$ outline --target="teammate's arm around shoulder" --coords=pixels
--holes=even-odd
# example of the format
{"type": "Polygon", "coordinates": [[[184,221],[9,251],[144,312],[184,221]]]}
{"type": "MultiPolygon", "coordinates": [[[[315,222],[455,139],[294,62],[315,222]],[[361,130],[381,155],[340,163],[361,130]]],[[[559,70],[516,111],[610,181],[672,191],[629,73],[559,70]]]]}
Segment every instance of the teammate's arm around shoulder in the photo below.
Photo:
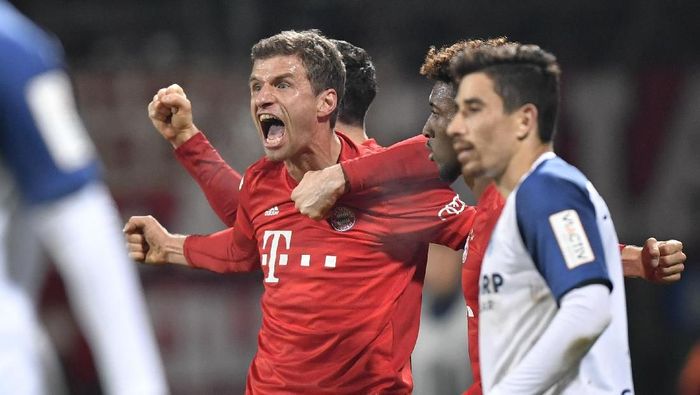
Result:
{"type": "Polygon", "coordinates": [[[308,171],[303,177],[299,184],[292,191],[291,198],[295,203],[295,207],[303,214],[315,220],[320,220],[325,217],[336,202],[347,190],[346,178],[339,163],[321,170],[315,171],[308,171]]]}
{"type": "Polygon", "coordinates": [[[178,84],[173,84],[166,88],[162,88],[154,95],[153,99],[148,106],[148,115],[157,131],[176,148],[181,145],[199,132],[193,122],[192,111],[192,106],[183,89],[178,84]]]}
{"type": "Polygon", "coordinates": [[[437,167],[429,160],[425,137],[421,135],[397,143],[386,149],[363,156],[347,160],[319,171],[307,172],[302,180],[292,193],[292,199],[301,213],[315,220],[319,220],[325,217],[335,203],[341,196],[349,191],[357,192],[371,188],[389,184],[399,185],[403,182],[433,184],[435,180],[439,178],[437,167]]]}

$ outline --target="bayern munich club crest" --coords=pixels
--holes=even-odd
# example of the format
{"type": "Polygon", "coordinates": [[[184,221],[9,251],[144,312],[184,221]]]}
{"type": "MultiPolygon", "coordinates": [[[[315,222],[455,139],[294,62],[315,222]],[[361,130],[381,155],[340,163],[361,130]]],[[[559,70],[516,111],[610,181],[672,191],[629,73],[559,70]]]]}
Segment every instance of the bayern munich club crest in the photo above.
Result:
{"type": "Polygon", "coordinates": [[[344,232],[350,230],[354,225],[356,221],[356,217],[353,211],[347,207],[341,206],[337,206],[332,209],[330,214],[327,218],[328,223],[337,231],[344,232]]]}

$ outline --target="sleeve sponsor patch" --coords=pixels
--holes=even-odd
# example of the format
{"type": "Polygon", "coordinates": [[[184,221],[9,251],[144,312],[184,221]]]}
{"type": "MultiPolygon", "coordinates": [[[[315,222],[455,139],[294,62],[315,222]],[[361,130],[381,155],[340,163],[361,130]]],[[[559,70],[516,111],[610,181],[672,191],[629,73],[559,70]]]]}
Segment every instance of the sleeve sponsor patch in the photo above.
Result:
{"type": "Polygon", "coordinates": [[[465,209],[466,205],[459,197],[456,193],[451,202],[445,205],[438,213],[438,217],[444,222],[449,216],[458,215],[462,213],[465,209]]]}
{"type": "Polygon", "coordinates": [[[556,238],[558,244],[568,268],[573,269],[583,264],[593,262],[595,257],[591,247],[589,241],[578,214],[575,210],[571,209],[553,214],[549,216],[549,221],[556,238]]]}

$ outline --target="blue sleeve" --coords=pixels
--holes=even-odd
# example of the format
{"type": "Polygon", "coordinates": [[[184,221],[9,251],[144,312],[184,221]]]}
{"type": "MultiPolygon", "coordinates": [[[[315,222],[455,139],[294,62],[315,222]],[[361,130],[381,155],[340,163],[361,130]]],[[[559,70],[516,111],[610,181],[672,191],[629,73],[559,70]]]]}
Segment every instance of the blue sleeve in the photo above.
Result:
{"type": "Polygon", "coordinates": [[[58,42],[12,10],[6,7],[0,9],[0,60],[0,147],[0,159],[9,170],[16,182],[25,201],[29,203],[41,203],[57,199],[76,191],[99,177],[99,166],[92,146],[74,109],[72,89],[59,89],[65,86],[70,87],[67,77],[63,68],[61,47],[58,42]],[[40,103],[45,104],[43,108],[32,107],[28,100],[28,86],[39,77],[48,75],[59,83],[46,90],[54,93],[52,97],[38,99],[40,103]],[[77,147],[89,147],[79,161],[74,161],[67,167],[57,159],[55,153],[56,148],[69,151],[77,147]],[[35,117],[37,111],[41,111],[43,115],[53,111],[58,115],[53,117],[80,130],[76,133],[61,127],[61,122],[45,122],[44,129],[35,117]],[[53,99],[65,97],[71,99],[57,102],[53,99]],[[65,104],[66,111],[60,106],[53,106],[54,103],[65,104]],[[47,143],[47,136],[54,141],[47,143]]]}
{"type": "Polygon", "coordinates": [[[612,289],[612,284],[609,278],[600,233],[597,225],[595,209],[590,199],[585,183],[541,173],[530,175],[520,186],[516,195],[516,208],[519,230],[527,250],[558,301],[570,290],[592,283],[601,283],[612,289]]]}

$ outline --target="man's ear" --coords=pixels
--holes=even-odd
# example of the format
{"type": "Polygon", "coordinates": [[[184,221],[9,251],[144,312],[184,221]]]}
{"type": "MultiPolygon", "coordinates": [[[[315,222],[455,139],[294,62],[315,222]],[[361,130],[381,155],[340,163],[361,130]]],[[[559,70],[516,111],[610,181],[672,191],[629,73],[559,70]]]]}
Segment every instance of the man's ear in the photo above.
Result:
{"type": "Polygon", "coordinates": [[[327,89],[318,94],[317,107],[317,116],[321,118],[330,116],[336,109],[338,105],[338,99],[337,92],[333,89],[327,89]]]}
{"type": "Polygon", "coordinates": [[[516,124],[516,136],[518,140],[524,140],[532,133],[537,133],[538,123],[538,110],[536,106],[530,103],[528,103],[519,108],[517,111],[515,120],[516,124]]]}

